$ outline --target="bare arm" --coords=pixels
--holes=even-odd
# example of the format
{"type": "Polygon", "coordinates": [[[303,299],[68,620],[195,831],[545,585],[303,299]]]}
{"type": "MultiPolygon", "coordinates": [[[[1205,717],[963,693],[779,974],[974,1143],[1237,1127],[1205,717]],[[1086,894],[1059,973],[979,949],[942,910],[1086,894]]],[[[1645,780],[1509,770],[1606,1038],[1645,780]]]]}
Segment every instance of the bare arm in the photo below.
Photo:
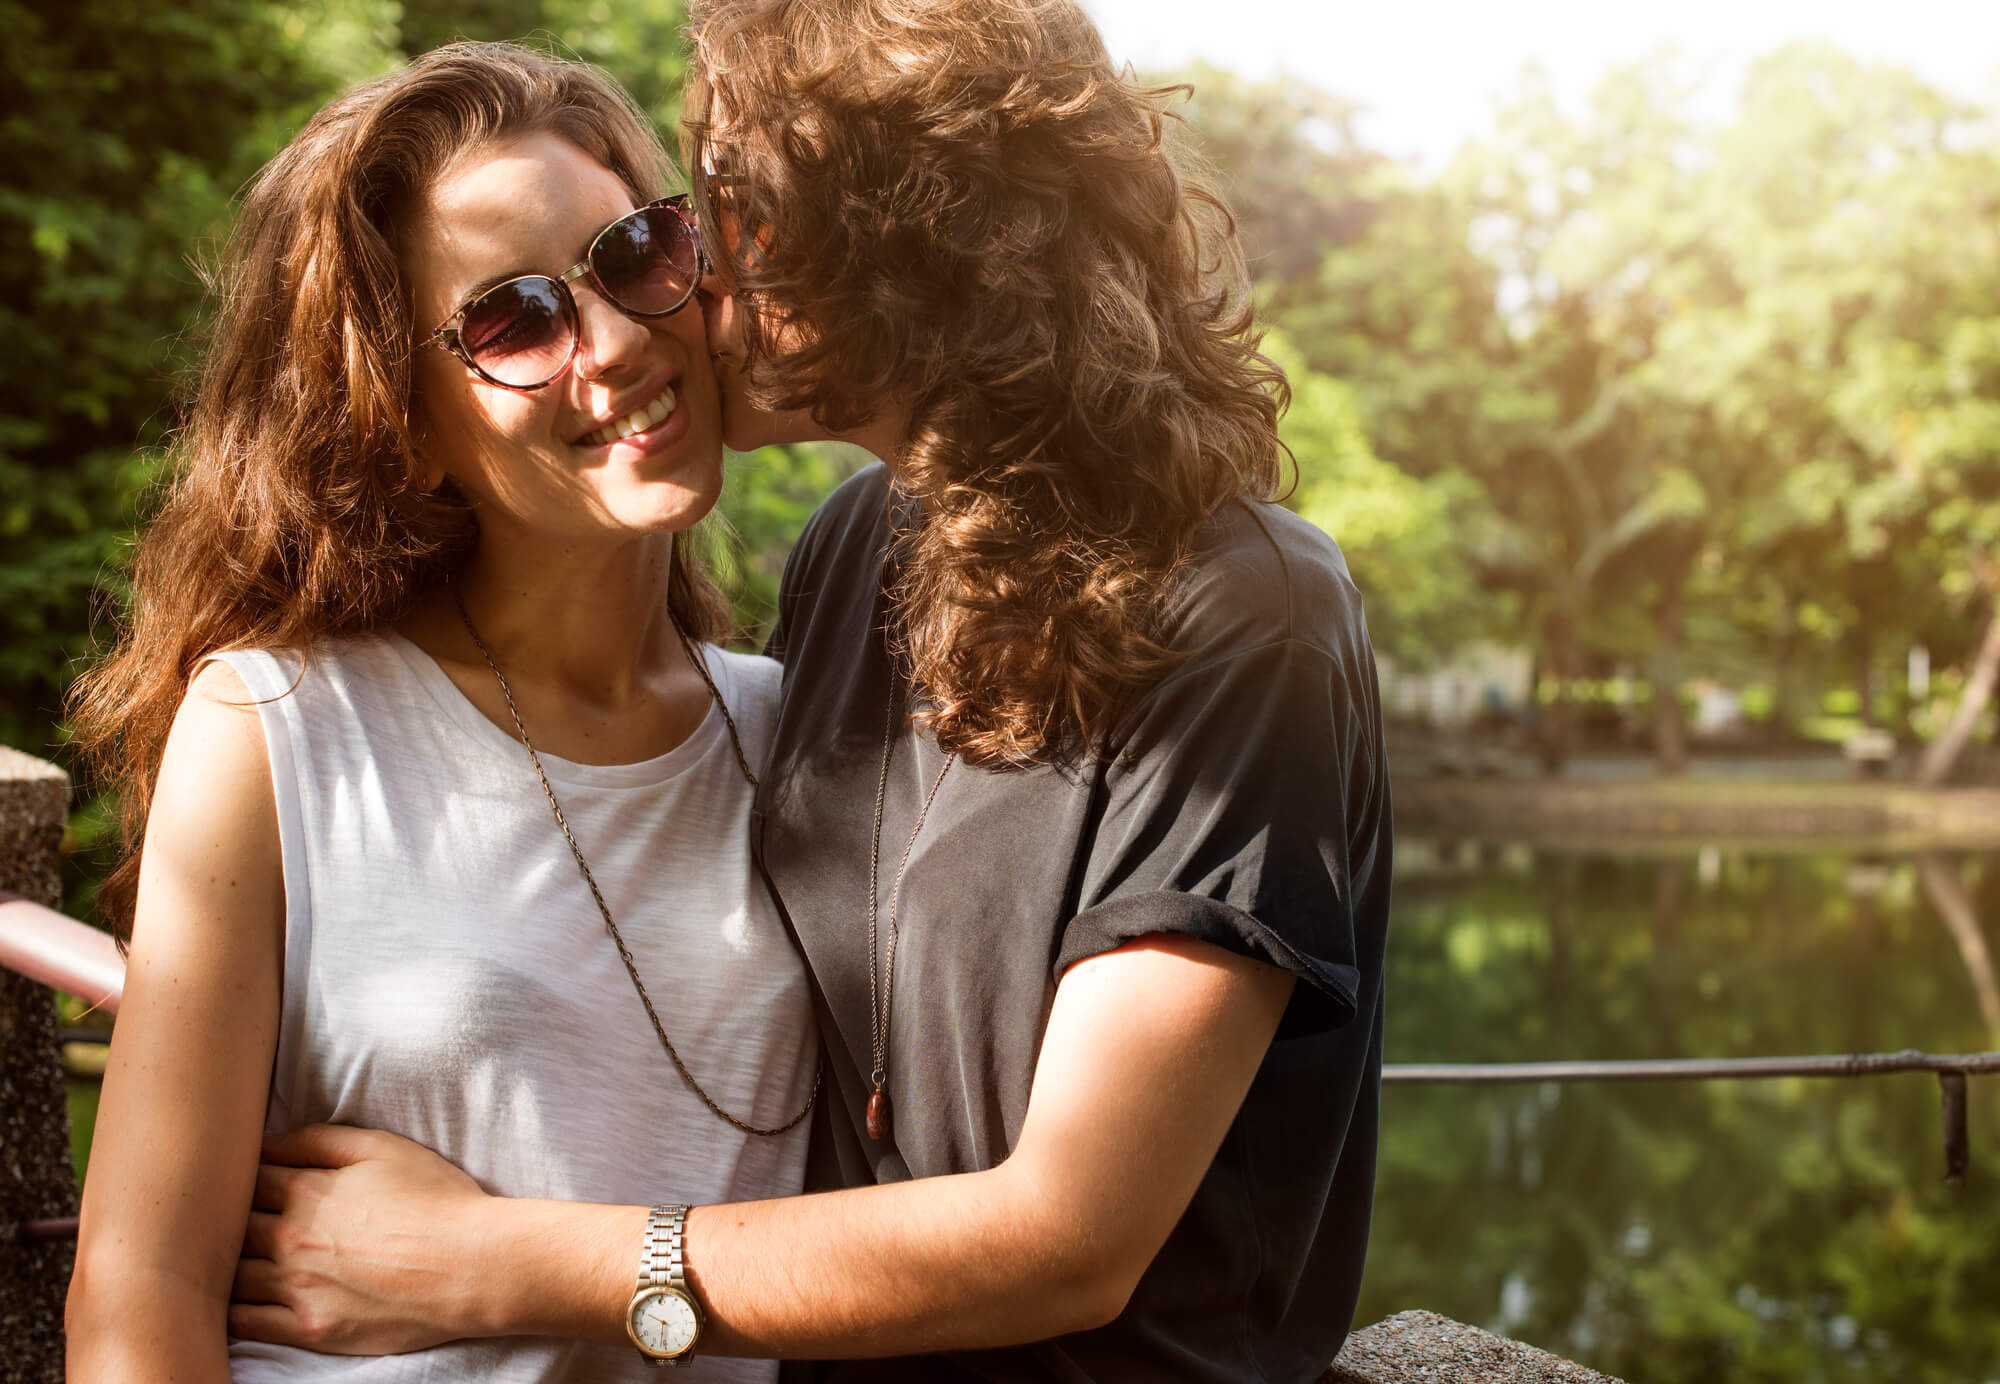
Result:
{"type": "MultiPolygon", "coordinates": [[[[1293,986],[1290,975],[1198,941],[1152,936],[1072,967],[1059,986],[1018,1145],[1005,1163],[988,1171],[796,1198],[697,1208],[687,1231],[690,1279],[707,1313],[702,1352],[831,1359],[1017,1344],[1099,1325],[1116,1316],[1192,1198],[1261,1063],[1293,986]]],[[[232,1307],[232,1321],[246,1334],[362,1353],[409,1349],[461,1335],[531,1333],[623,1340],[623,1308],[633,1284],[644,1209],[493,1199],[446,1177],[441,1161],[392,1136],[322,1129],[290,1143],[283,1156],[348,1164],[341,1172],[267,1172],[263,1190],[282,1217],[254,1217],[251,1246],[279,1261],[247,1260],[238,1298],[272,1305],[232,1307]],[[425,1224],[423,1236],[371,1232],[369,1222],[425,1224]]]]}
{"type": "Polygon", "coordinates": [[[840,1357],[1007,1345],[1101,1325],[1117,1315],[1191,1200],[1265,1055],[1293,983],[1287,974],[1200,942],[1159,936],[1073,966],[1058,989],[1020,1138],[1012,1155],[995,1170],[811,1198],[699,1209],[688,1232],[693,1282],[710,1314],[707,1348],[745,1354],[840,1357]]]}
{"type": "Polygon", "coordinates": [[[251,1200],[277,1030],[282,946],[283,887],[274,799],[257,712],[236,672],[214,663],[199,672],[170,733],[149,816],[125,989],[105,1079],[82,1208],[81,1234],[68,1301],[68,1380],[227,1381],[225,1332],[228,1291],[251,1200]]]}

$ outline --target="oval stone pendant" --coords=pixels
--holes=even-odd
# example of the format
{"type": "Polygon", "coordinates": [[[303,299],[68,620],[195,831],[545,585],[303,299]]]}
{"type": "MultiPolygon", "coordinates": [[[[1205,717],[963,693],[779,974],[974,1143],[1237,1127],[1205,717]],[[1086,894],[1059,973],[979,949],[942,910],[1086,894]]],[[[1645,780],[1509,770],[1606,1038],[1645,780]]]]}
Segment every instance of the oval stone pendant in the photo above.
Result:
{"type": "Polygon", "coordinates": [[[869,1096],[865,1111],[865,1122],[867,1134],[871,1141],[880,1142],[887,1138],[889,1119],[889,1103],[885,1092],[878,1088],[869,1096]]]}

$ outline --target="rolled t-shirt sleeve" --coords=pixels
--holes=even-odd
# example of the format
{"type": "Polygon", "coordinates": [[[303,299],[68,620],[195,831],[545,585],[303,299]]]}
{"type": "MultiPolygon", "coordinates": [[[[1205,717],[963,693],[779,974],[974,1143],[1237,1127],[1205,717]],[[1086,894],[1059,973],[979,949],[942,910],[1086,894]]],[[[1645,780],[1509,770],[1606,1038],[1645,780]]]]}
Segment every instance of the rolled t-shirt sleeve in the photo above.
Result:
{"type": "Polygon", "coordinates": [[[1299,981],[1278,1033],[1289,1037],[1343,1026],[1354,1016],[1360,983],[1354,923],[1354,872],[1377,838],[1386,805],[1374,718],[1361,712],[1373,698],[1373,674],[1305,641],[1287,639],[1175,672],[1149,695],[1120,751],[1104,771],[1105,803],[1080,884],[1081,910],[1060,935],[1055,972],[1148,934],[1172,933],[1194,937],[1291,972],[1299,981]]]}

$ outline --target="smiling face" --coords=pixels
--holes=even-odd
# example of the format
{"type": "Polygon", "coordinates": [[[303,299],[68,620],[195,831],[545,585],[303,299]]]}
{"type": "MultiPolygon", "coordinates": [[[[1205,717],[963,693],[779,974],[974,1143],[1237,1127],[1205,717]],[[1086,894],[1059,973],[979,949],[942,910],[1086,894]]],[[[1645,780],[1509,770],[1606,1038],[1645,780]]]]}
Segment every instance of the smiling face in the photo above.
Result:
{"type": "MultiPolygon", "coordinates": [[[[530,538],[566,545],[684,530],[711,510],[721,490],[721,412],[701,314],[692,305],[662,319],[636,320],[609,303],[586,275],[572,284],[579,320],[578,347],[568,370],[542,389],[516,392],[479,379],[446,349],[419,349],[414,365],[417,448],[434,481],[448,475],[471,501],[480,519],[482,544],[530,538]]],[[[402,260],[420,333],[445,320],[486,284],[520,274],[557,275],[580,260],[602,227],[636,207],[632,194],[617,176],[558,135],[542,132],[496,142],[470,152],[434,183],[403,239],[402,260]]]]}

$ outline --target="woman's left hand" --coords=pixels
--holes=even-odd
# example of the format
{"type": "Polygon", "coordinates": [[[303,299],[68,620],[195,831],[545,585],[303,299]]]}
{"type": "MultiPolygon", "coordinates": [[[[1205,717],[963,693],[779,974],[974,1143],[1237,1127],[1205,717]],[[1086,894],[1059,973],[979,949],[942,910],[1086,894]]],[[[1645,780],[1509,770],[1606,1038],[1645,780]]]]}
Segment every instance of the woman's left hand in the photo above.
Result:
{"type": "Polygon", "coordinates": [[[315,1124],[267,1142],[227,1318],[231,1335],[336,1354],[379,1355],[419,1350],[480,1331],[476,1315],[481,1211],[494,1200],[468,1175],[423,1146],[391,1134],[315,1124]]]}

